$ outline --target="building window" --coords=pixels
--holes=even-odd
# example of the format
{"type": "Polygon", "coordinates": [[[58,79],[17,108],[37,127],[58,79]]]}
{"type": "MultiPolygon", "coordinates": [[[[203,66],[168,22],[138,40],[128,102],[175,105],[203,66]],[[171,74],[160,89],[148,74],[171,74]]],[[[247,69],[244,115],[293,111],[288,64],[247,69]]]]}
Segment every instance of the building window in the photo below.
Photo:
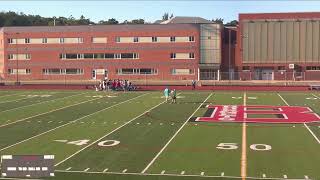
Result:
{"type": "Polygon", "coordinates": [[[8,40],[8,44],[13,44],[14,42],[15,41],[11,38],[6,39],[8,40]]]}
{"type": "Polygon", "coordinates": [[[133,42],[139,42],[139,37],[134,37],[133,42]]]}
{"type": "Polygon", "coordinates": [[[190,59],[194,59],[195,58],[195,54],[193,53],[189,53],[189,57],[190,59]]]}
{"type": "Polygon", "coordinates": [[[208,36],[208,40],[211,40],[211,36],[208,36]]]}
{"type": "Polygon", "coordinates": [[[26,69],[26,74],[31,74],[31,69],[26,69]]]}
{"type": "Polygon", "coordinates": [[[60,54],[60,59],[66,59],[66,54],[60,54]]]}
{"type": "Polygon", "coordinates": [[[152,37],[152,42],[157,42],[157,37],[152,37]]]}
{"type": "Polygon", "coordinates": [[[170,37],[170,42],[175,42],[175,37],[170,37]]]}
{"type": "Polygon", "coordinates": [[[84,59],[84,54],[77,54],[77,59],[84,59]]]}
{"type": "Polygon", "coordinates": [[[242,69],[244,71],[250,71],[250,66],[243,66],[242,69]]]}
{"type": "Polygon", "coordinates": [[[157,69],[149,68],[133,69],[135,68],[124,68],[122,69],[117,69],[117,74],[122,75],[154,75],[158,73],[158,70],[157,69]]]}
{"type": "Polygon", "coordinates": [[[106,55],[105,53],[105,58],[108,59],[114,59],[114,57],[115,57],[113,53],[107,53],[106,55]]]}
{"type": "Polygon", "coordinates": [[[25,54],[25,59],[30,60],[31,58],[31,54],[25,54]]]}
{"type": "Polygon", "coordinates": [[[14,54],[9,54],[8,56],[8,60],[10,60],[14,59],[14,54]]]}
{"type": "Polygon", "coordinates": [[[65,69],[65,74],[71,74],[75,75],[79,74],[83,74],[83,69],[71,68],[69,69],[65,69]]]}
{"type": "Polygon", "coordinates": [[[114,54],[114,58],[117,59],[121,59],[121,54],[114,54]]]}
{"type": "Polygon", "coordinates": [[[28,44],[30,43],[30,38],[25,38],[25,43],[28,44]]]}
{"type": "Polygon", "coordinates": [[[285,71],[285,69],[286,71],[285,66],[278,66],[278,71],[285,71]]]}
{"type": "Polygon", "coordinates": [[[64,38],[60,38],[59,41],[60,43],[64,43],[65,41],[65,39],[64,38]]]}
{"type": "Polygon", "coordinates": [[[104,55],[106,54],[100,53],[96,53],[98,54],[94,54],[94,59],[103,59],[106,57],[104,55]]]}
{"type": "Polygon", "coordinates": [[[176,53],[171,53],[170,56],[171,59],[175,59],[176,57],[176,53]]]}
{"type": "Polygon", "coordinates": [[[308,71],[320,71],[320,66],[307,66],[306,69],[308,71]]]}
{"type": "Polygon", "coordinates": [[[139,59],[139,54],[137,53],[133,53],[133,59],[139,59]]]}
{"type": "Polygon", "coordinates": [[[77,54],[66,54],[66,59],[77,59],[78,55],[77,57],[77,54]]]}
{"type": "Polygon", "coordinates": [[[171,72],[172,75],[193,75],[194,74],[194,70],[192,69],[172,69],[171,72]]]}
{"type": "Polygon", "coordinates": [[[94,58],[94,54],[90,53],[85,53],[84,55],[84,59],[93,59],[94,58]]]}
{"type": "Polygon", "coordinates": [[[47,43],[47,38],[42,38],[42,43],[45,43],[43,44],[47,43]]]}
{"type": "Polygon", "coordinates": [[[78,43],[83,43],[84,41],[84,39],[82,38],[78,38],[78,43]]]}
{"type": "Polygon", "coordinates": [[[116,37],[115,40],[116,42],[120,42],[120,37],[116,37]]]}
{"type": "Polygon", "coordinates": [[[194,42],[195,41],[194,36],[189,36],[189,42],[194,42]]]}

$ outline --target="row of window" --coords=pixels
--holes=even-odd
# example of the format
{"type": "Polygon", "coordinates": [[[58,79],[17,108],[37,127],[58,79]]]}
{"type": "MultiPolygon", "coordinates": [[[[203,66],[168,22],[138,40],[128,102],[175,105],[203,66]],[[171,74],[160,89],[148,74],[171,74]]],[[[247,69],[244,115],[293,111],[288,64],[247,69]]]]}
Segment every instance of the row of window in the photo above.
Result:
{"type": "MultiPolygon", "coordinates": [[[[59,55],[60,59],[139,59],[139,54],[137,53],[89,53],[79,54],[73,53],[71,54],[61,54],[59,55]]],[[[171,53],[170,56],[171,59],[193,59],[195,58],[195,54],[193,53],[171,53]]],[[[31,54],[8,54],[8,60],[30,60],[31,58],[31,54]]]]}
{"type": "MultiPolygon", "coordinates": [[[[158,74],[158,69],[150,68],[124,68],[120,69],[117,69],[116,72],[119,75],[154,75],[158,74]]],[[[56,68],[50,68],[48,69],[44,69],[43,68],[42,73],[46,75],[80,75],[84,74],[84,70],[83,69],[75,68],[68,68],[64,69],[56,68]]],[[[194,69],[171,69],[171,74],[174,75],[193,75],[194,73],[194,69]]],[[[23,74],[28,75],[26,74],[31,74],[31,70],[29,69],[8,69],[8,73],[11,74],[23,74]]]]}
{"type": "MultiPolygon", "coordinates": [[[[319,70],[320,72],[320,66],[306,66],[306,70],[311,71],[318,71],[319,70]]],[[[278,66],[277,69],[279,71],[286,71],[286,67],[284,66],[278,66]]],[[[242,70],[247,71],[251,70],[250,69],[250,66],[244,66],[243,65],[242,70]]]]}
{"type": "Polygon", "coordinates": [[[60,59],[139,59],[139,54],[137,53],[102,53],[85,53],[83,54],[60,54],[60,59]]]}
{"type": "Polygon", "coordinates": [[[48,167],[7,167],[7,171],[48,171],[48,167]]]}
{"type": "MultiPolygon", "coordinates": [[[[152,75],[158,74],[158,70],[157,69],[143,68],[139,69],[133,68],[123,68],[121,69],[117,69],[117,74],[120,75],[137,75],[150,74],[154,74],[152,75]]],[[[192,75],[194,74],[194,70],[192,69],[171,69],[171,74],[174,75],[192,75]]]]}
{"type": "Polygon", "coordinates": [[[310,70],[310,71],[314,70],[318,70],[316,71],[320,70],[320,66],[306,66],[306,70],[310,70]]]}
{"type": "Polygon", "coordinates": [[[171,59],[194,59],[195,58],[195,54],[193,53],[171,53],[170,56],[171,59]]]}
{"type": "Polygon", "coordinates": [[[8,60],[30,60],[31,58],[31,54],[8,54],[8,60]]]}
{"type": "Polygon", "coordinates": [[[82,43],[84,42],[84,38],[30,38],[18,39],[8,38],[7,42],[9,43],[7,44],[42,44],[53,43],[51,44],[58,43],[62,44],[65,43],[82,43]]]}
{"type": "MultiPolygon", "coordinates": [[[[140,43],[157,42],[194,42],[196,37],[192,36],[180,37],[173,36],[169,37],[160,37],[155,36],[151,37],[115,37],[115,42],[120,43],[137,43],[142,42],[140,43]]],[[[74,38],[24,38],[20,39],[10,38],[7,39],[8,44],[48,44],[46,43],[53,44],[58,43],[62,44],[67,43],[82,43],[84,42],[84,38],[78,37],[74,38]]],[[[107,38],[105,37],[91,37],[91,42],[94,43],[107,43],[107,38]]]]}
{"type": "Polygon", "coordinates": [[[51,69],[44,69],[42,70],[43,74],[48,75],[65,75],[63,74],[72,75],[80,75],[84,73],[83,69],[73,68],[60,69],[58,68],[55,68],[51,69]]]}

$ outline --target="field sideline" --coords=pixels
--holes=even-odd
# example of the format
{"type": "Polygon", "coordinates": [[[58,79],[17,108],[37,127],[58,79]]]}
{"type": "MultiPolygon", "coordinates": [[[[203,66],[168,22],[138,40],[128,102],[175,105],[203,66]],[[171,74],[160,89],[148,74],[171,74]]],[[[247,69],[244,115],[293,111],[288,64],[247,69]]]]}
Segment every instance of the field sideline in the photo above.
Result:
{"type": "Polygon", "coordinates": [[[318,168],[320,160],[320,124],[317,120],[320,109],[320,92],[280,92],[206,91],[178,91],[178,104],[165,103],[162,92],[110,92],[45,90],[27,91],[16,91],[0,91],[0,155],[15,154],[50,154],[55,155],[55,177],[49,179],[140,179],[144,180],[157,179],[187,179],[320,179],[320,172],[318,168]],[[223,122],[215,121],[213,116],[217,116],[225,113],[223,122]],[[282,123],[301,116],[305,118],[298,122],[282,123]],[[241,116],[248,119],[235,123],[232,119],[235,115],[236,119],[241,116]],[[262,121],[258,123],[249,122],[257,119],[262,121]],[[224,111],[217,111],[220,107],[224,111]],[[312,120],[307,122],[308,118],[312,120]]]}

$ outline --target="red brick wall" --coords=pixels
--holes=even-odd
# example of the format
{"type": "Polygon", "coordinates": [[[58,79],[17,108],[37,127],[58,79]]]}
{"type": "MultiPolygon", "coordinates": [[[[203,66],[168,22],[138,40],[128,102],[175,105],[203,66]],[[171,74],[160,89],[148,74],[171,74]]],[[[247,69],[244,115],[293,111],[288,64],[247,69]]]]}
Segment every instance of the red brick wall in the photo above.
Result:
{"type": "MultiPolygon", "coordinates": [[[[31,53],[31,60],[24,61],[20,60],[18,66],[19,68],[31,68],[31,75],[19,75],[19,80],[36,80],[49,79],[62,80],[66,79],[81,80],[86,80],[91,79],[92,69],[108,69],[108,76],[112,79],[125,79],[129,78],[134,79],[162,79],[166,80],[179,79],[196,79],[199,60],[200,58],[199,49],[199,40],[200,36],[198,28],[185,29],[173,31],[143,32],[143,29],[136,32],[66,32],[62,33],[56,32],[45,33],[29,32],[17,34],[14,32],[7,33],[5,38],[18,38],[67,37],[84,37],[84,43],[80,44],[37,44],[39,45],[30,44],[24,45],[8,44],[5,53],[31,53]],[[125,60],[59,60],[59,53],[103,53],[119,53],[134,52],[139,53],[139,59],[125,60]],[[178,43],[115,43],[115,36],[195,36],[195,42],[178,43]],[[42,68],[79,68],[84,69],[84,75],[42,75],[42,68]],[[116,75],[116,68],[153,68],[158,69],[158,75],[116,75]],[[189,60],[174,60],[170,59],[170,53],[195,52],[195,59],[189,60]],[[194,74],[181,76],[177,75],[171,75],[171,68],[188,68],[196,70],[194,74]],[[98,37],[107,37],[108,40],[107,44],[91,44],[91,36],[98,37]]],[[[6,69],[17,67],[16,61],[9,61],[5,58],[6,69]]],[[[9,75],[5,78],[11,80],[15,79],[17,75],[9,75]]],[[[103,78],[98,76],[97,78],[103,78]]]]}

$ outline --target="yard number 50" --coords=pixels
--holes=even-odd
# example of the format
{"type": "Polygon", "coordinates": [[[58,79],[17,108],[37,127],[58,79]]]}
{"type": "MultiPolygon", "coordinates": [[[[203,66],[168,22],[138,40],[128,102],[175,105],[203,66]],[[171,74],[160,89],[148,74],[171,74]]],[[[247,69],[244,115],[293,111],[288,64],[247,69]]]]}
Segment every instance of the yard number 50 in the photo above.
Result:
{"type": "MultiPolygon", "coordinates": [[[[236,143],[221,143],[219,144],[218,144],[216,148],[218,149],[227,150],[231,150],[238,149],[238,144],[236,143]]],[[[252,144],[251,146],[250,144],[250,149],[257,151],[268,151],[272,149],[273,148],[269,145],[265,144],[252,144]]]]}

